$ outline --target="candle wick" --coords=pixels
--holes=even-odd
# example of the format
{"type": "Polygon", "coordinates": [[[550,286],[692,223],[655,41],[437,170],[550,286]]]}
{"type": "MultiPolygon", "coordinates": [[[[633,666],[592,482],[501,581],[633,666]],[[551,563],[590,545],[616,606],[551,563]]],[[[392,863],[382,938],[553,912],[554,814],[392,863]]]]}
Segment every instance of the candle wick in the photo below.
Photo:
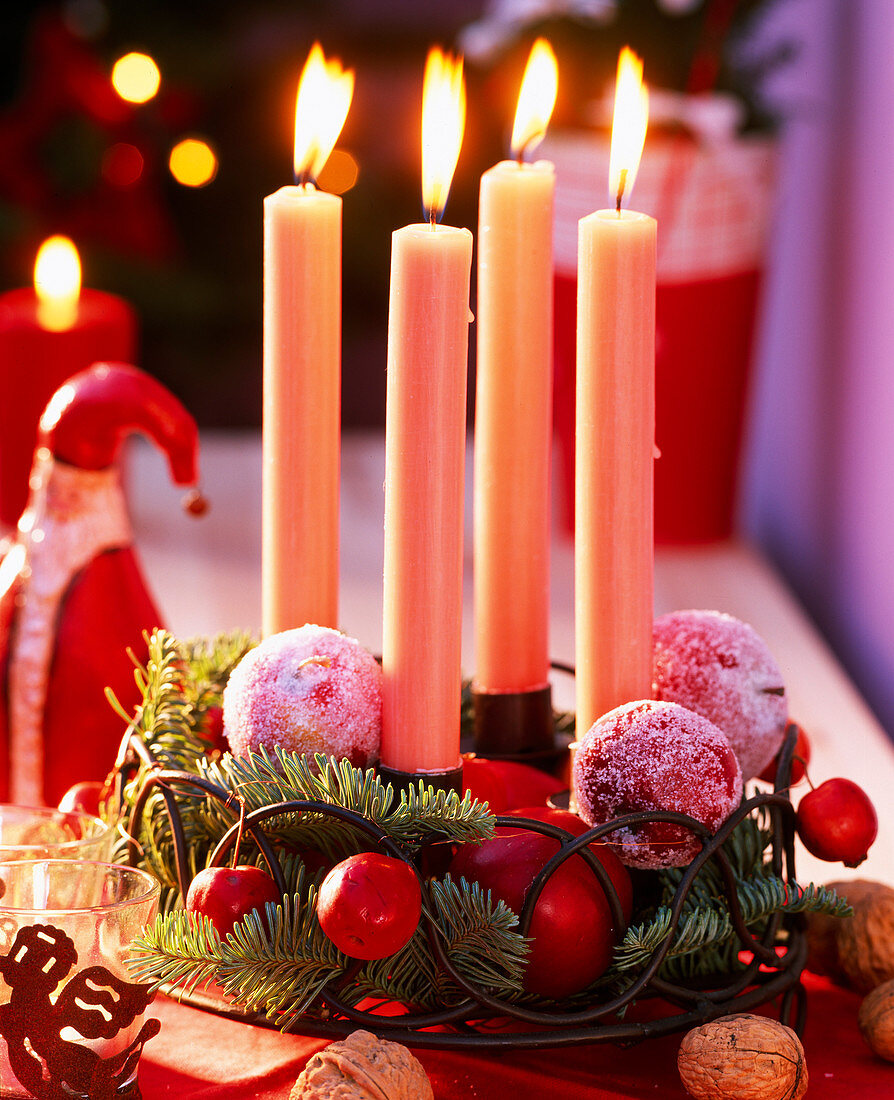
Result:
{"type": "Polygon", "coordinates": [[[435,230],[437,223],[437,212],[435,207],[431,207],[429,211],[429,216],[430,226],[432,230],[435,230]]]}
{"type": "Polygon", "coordinates": [[[616,211],[620,216],[621,210],[622,198],[625,190],[627,181],[628,169],[622,168],[619,174],[619,184],[616,199],[616,211]]]}
{"type": "Polygon", "coordinates": [[[543,132],[535,132],[530,135],[519,147],[516,154],[516,160],[519,165],[523,164],[525,155],[529,148],[543,137],[543,132]]]}

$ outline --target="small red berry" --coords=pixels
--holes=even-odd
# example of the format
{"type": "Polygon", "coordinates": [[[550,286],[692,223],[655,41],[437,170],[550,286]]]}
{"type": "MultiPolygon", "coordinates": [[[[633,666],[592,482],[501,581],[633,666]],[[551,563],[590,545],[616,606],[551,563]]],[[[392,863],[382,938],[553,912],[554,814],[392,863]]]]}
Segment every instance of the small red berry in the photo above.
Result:
{"type": "Polygon", "coordinates": [[[208,867],[198,872],[191,883],[186,900],[186,910],[209,917],[221,938],[231,932],[235,924],[240,921],[251,911],[259,910],[266,927],[265,902],[280,903],[282,898],[272,877],[261,868],[243,865],[234,868],[224,867],[208,867]]]}
{"type": "Polygon", "coordinates": [[[219,705],[213,704],[206,709],[201,733],[207,742],[210,751],[216,750],[221,753],[229,752],[229,745],[224,734],[223,719],[223,708],[219,705]]]}
{"type": "Polygon", "coordinates": [[[842,862],[849,867],[856,867],[865,860],[869,848],[876,838],[878,825],[876,812],[870,799],[858,785],[845,778],[832,778],[804,795],[799,804],[797,815],[797,831],[807,850],[820,859],[832,862],[842,862]]]}
{"type": "Polygon", "coordinates": [[[333,868],[322,882],[318,899],[317,914],[322,931],[341,951],[354,958],[370,960],[388,957],[404,946],[415,933],[421,914],[421,892],[415,870],[405,861],[374,853],[360,853],[347,858],[333,868]]]}
{"type": "MultiPolygon", "coordinates": [[[[807,735],[802,727],[798,726],[797,738],[792,757],[790,782],[791,786],[797,785],[804,777],[806,773],[806,768],[811,756],[811,747],[807,735]]],[[[760,774],[759,778],[769,783],[775,783],[779,760],[778,753],[760,774]]]]}
{"type": "Polygon", "coordinates": [[[77,812],[91,815],[95,817],[99,816],[100,801],[103,790],[103,783],[98,781],[83,781],[73,785],[63,795],[58,805],[59,810],[65,812],[77,812]]]}

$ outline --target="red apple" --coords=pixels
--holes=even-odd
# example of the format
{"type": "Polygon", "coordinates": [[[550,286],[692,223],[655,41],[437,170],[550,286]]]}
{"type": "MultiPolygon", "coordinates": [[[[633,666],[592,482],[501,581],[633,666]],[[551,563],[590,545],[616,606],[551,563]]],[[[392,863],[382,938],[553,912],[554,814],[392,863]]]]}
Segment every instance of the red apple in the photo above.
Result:
{"type": "Polygon", "coordinates": [[[482,802],[487,802],[492,813],[497,814],[502,813],[508,808],[506,783],[493,766],[495,762],[472,754],[464,754],[462,761],[462,794],[469,792],[472,799],[482,802]]]}
{"type": "MultiPolygon", "coordinates": [[[[544,888],[536,904],[528,933],[533,942],[525,974],[526,990],[559,1000],[589,986],[610,964],[613,946],[621,930],[615,927],[607,898],[598,880],[582,858],[572,857],[558,868],[544,888]]],[[[461,845],[450,867],[452,875],[478,883],[519,914],[535,875],[558,849],[560,842],[522,828],[500,827],[494,837],[477,845],[461,845]]],[[[630,910],[632,891],[626,869],[610,854],[607,860],[601,845],[591,846],[610,874],[626,911],[630,910]]],[[[564,811],[536,810],[550,816],[543,818],[571,831],[564,811]]],[[[524,816],[534,816],[527,810],[524,816]]]]}
{"type": "Polygon", "coordinates": [[[404,861],[373,852],[353,855],[336,865],[323,880],[318,896],[317,913],[322,932],[344,953],[354,958],[369,960],[386,958],[402,948],[413,936],[421,916],[421,889],[414,869],[404,861]]]}
{"type": "Polygon", "coordinates": [[[842,862],[849,867],[856,867],[865,860],[869,848],[877,837],[878,824],[876,812],[870,799],[858,785],[845,778],[832,778],[805,794],[798,806],[796,827],[799,835],[807,850],[820,859],[832,862],[842,862]]]}
{"type": "MultiPolygon", "coordinates": [[[[602,841],[596,841],[587,846],[593,851],[608,873],[620,900],[625,919],[629,922],[633,908],[633,895],[631,878],[627,869],[610,847],[602,841]]],[[[566,810],[535,806],[510,811],[504,816],[528,818],[546,822],[557,826],[576,836],[580,836],[590,828],[578,815],[566,810]]]]}
{"type": "Polygon", "coordinates": [[[270,902],[281,903],[282,897],[272,877],[259,867],[240,865],[234,868],[224,867],[208,867],[198,872],[191,883],[186,900],[186,910],[209,917],[220,936],[224,937],[251,911],[258,910],[266,927],[265,903],[270,902]]]}
{"type": "Polygon", "coordinates": [[[82,813],[98,817],[99,813],[100,800],[104,784],[98,781],[82,781],[71,786],[63,795],[59,802],[58,807],[60,811],[82,813]]]}
{"type": "Polygon", "coordinates": [[[545,805],[550,796],[564,789],[566,785],[554,776],[535,767],[511,761],[483,758],[469,754],[463,758],[463,785],[472,791],[473,797],[487,799],[493,813],[502,813],[506,810],[528,805],[545,805]]]}

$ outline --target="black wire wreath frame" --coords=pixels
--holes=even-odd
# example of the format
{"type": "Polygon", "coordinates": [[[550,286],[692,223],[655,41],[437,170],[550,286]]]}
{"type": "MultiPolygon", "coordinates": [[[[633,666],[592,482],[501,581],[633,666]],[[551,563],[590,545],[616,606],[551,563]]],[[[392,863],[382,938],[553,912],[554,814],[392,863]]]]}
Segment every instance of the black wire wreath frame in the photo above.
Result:
{"type": "MultiPolygon", "coordinates": [[[[669,931],[624,993],[589,1005],[551,1003],[542,1009],[504,1000],[473,984],[451,964],[435,924],[425,916],[427,939],[438,966],[463,990],[466,999],[442,1010],[387,1016],[348,1005],[338,996],[365,964],[359,960],[322,988],[315,999],[323,1016],[299,1016],[286,1024],[228,1003],[200,989],[184,994],[172,987],[162,990],[196,1007],[263,1027],[325,1037],[342,1037],[359,1027],[406,1045],[445,1049],[542,1049],[596,1043],[627,1045],[691,1028],[730,1013],[750,1011],[781,996],[779,1018],[801,1034],[806,1014],[806,994],[800,978],[808,952],[802,916],[773,912],[759,939],[747,927],[738,898],[734,874],[723,845],[741,822],[763,806],[769,814],[772,873],[794,884],[795,811],[787,794],[798,728],[791,723],[779,754],[774,793],[759,793],[743,802],[713,834],[693,818],[677,812],[642,812],[625,815],[576,836],[550,823],[526,818],[497,816],[496,823],[558,839],[561,847],[536,875],[519,916],[519,933],[527,935],[536,903],[552,874],[568,859],[579,854],[596,875],[608,901],[616,928],[625,929],[622,903],[609,874],[587,846],[620,828],[651,822],[674,823],[694,832],[702,849],[688,866],[672,899],[669,931]],[[751,961],[735,974],[673,982],[658,973],[672,944],[693,882],[709,859],[717,863],[731,922],[742,950],[751,954],[751,961]],[[666,1015],[644,1021],[620,1019],[629,1006],[647,998],[660,998],[672,1008],[666,1015]],[[480,1030],[482,1026],[495,1028],[507,1021],[528,1026],[531,1030],[480,1030]]],[[[124,774],[145,763],[149,769],[133,804],[126,827],[129,837],[137,838],[149,795],[155,790],[162,796],[171,826],[180,894],[185,898],[190,884],[187,844],[174,791],[179,787],[228,803],[229,791],[191,772],[162,768],[136,730],[128,734],[118,776],[122,792],[124,774]]],[[[285,813],[310,812],[337,817],[363,832],[378,849],[411,864],[426,900],[428,887],[420,869],[426,850],[414,861],[379,828],[357,812],[318,801],[296,800],[271,804],[244,815],[242,827],[256,843],[281,894],[287,892],[283,872],[262,825],[285,813]]],[[[241,825],[233,824],[210,856],[209,865],[222,865],[233,848],[241,825]]],[[[139,846],[134,838],[128,844],[129,863],[138,863],[139,846]]]]}

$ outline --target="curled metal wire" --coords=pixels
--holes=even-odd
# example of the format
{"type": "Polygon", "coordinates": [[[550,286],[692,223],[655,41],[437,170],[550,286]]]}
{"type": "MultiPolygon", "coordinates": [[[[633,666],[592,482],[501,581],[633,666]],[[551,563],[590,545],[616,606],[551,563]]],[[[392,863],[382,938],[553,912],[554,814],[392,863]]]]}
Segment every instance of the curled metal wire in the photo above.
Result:
{"type": "MultiPolygon", "coordinates": [[[[794,811],[787,793],[797,732],[792,723],[780,751],[775,791],[746,799],[713,835],[688,815],[669,812],[631,813],[576,836],[551,823],[516,817],[497,817],[497,824],[523,829],[558,840],[560,847],[534,878],[519,917],[519,932],[527,934],[538,899],[553,873],[569,858],[581,856],[597,878],[608,900],[615,928],[625,929],[622,902],[609,874],[588,846],[616,829],[649,821],[674,823],[690,829],[702,843],[701,851],[685,870],[670,906],[669,932],[627,988],[619,995],[582,1004],[579,997],[563,1004],[532,999],[519,1003],[504,1000],[469,981],[450,963],[441,934],[425,916],[427,939],[438,966],[466,996],[458,1003],[439,1010],[386,1016],[348,1004],[341,995],[363,964],[359,961],[321,989],[317,1017],[301,1016],[285,1029],[316,1035],[342,1037],[359,1026],[405,1044],[437,1048],[532,1049],[607,1042],[626,1044],[687,1029],[729,1013],[748,1011],[780,997],[780,1019],[802,1031],[806,1005],[800,977],[808,952],[801,918],[774,913],[757,939],[747,927],[738,899],[733,871],[722,845],[742,821],[763,806],[770,817],[772,870],[786,881],[794,883],[794,811]],[[724,898],[741,950],[752,956],[745,968],[712,980],[672,981],[660,975],[661,966],[675,938],[689,893],[702,867],[713,859],[724,884],[724,898]],[[625,1009],[646,998],[661,998],[669,1008],[666,1015],[646,1020],[626,1019],[625,1009]],[[498,1030],[510,1021],[513,1030],[498,1030]]],[[[185,898],[190,882],[187,844],[174,791],[179,789],[232,805],[231,794],[216,783],[186,771],[161,768],[138,734],[132,733],[120,758],[117,781],[121,800],[126,776],[135,774],[140,764],[149,765],[127,820],[129,861],[138,862],[140,825],[150,793],[158,789],[170,820],[179,888],[185,898]]],[[[373,845],[390,855],[411,862],[425,899],[428,887],[419,866],[376,825],[353,811],[317,801],[297,800],[271,804],[247,814],[219,840],[209,864],[222,865],[234,847],[240,828],[254,839],[281,893],[287,890],[275,850],[263,830],[264,823],[285,813],[311,812],[339,818],[365,834],[373,845]]],[[[196,990],[182,999],[199,1007],[275,1029],[281,1025],[196,990]]]]}

